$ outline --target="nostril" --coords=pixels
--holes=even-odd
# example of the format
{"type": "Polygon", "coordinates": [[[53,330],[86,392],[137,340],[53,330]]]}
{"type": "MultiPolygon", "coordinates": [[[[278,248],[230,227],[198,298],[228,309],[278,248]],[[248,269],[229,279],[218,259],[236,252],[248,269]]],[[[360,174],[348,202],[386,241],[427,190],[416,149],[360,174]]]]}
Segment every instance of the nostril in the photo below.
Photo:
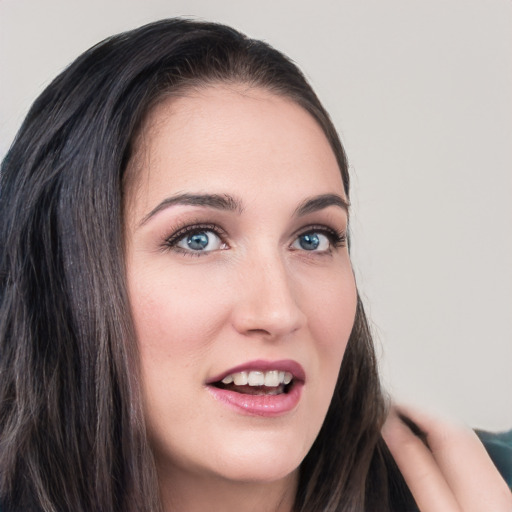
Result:
{"type": "Polygon", "coordinates": [[[261,329],[250,329],[246,331],[248,332],[246,333],[266,337],[271,336],[271,332],[267,331],[269,330],[261,329]]]}

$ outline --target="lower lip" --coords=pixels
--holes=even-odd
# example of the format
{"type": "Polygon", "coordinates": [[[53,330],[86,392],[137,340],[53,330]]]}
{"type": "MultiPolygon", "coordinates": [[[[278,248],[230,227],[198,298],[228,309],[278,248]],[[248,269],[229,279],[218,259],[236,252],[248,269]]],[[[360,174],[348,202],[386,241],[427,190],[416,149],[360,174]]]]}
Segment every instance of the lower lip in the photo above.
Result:
{"type": "Polygon", "coordinates": [[[224,404],[240,413],[259,416],[270,417],[274,417],[282,415],[294,409],[300,401],[303,383],[295,383],[288,393],[284,393],[276,395],[250,395],[222,389],[211,386],[207,386],[208,391],[218,400],[224,404]]]}

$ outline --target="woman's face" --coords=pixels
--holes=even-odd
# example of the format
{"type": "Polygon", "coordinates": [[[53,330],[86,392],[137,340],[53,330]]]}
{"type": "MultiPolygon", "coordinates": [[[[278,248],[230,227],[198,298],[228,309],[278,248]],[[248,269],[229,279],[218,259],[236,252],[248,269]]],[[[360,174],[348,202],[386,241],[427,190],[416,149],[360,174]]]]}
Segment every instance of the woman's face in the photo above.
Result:
{"type": "Polygon", "coordinates": [[[186,474],[242,481],[274,481],[292,474],[313,444],[328,408],[355,315],[356,291],[345,238],[347,227],[346,198],[337,162],[324,133],[311,116],[297,104],[263,90],[238,86],[212,86],[167,100],[153,111],[137,142],[136,153],[129,170],[135,177],[127,189],[126,211],[127,275],[130,301],[140,352],[145,410],[149,435],[160,474],[186,474]]]}

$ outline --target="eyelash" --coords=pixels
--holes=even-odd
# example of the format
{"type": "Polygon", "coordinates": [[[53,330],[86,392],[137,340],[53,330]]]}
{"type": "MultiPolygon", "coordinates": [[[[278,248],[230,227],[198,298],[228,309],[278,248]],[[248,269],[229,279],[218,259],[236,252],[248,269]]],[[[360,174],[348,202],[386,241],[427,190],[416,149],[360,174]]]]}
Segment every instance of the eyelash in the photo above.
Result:
{"type": "Polygon", "coordinates": [[[188,235],[209,231],[212,232],[219,237],[224,244],[227,233],[217,225],[208,223],[199,223],[197,224],[187,225],[177,228],[174,233],[165,239],[163,246],[164,250],[172,250],[185,255],[195,257],[203,256],[212,251],[201,252],[203,251],[191,251],[183,249],[176,244],[188,235]]]}
{"type": "MultiPolygon", "coordinates": [[[[177,228],[174,233],[165,239],[163,245],[163,250],[171,250],[188,256],[197,257],[203,256],[214,251],[194,251],[183,249],[176,244],[188,235],[209,231],[218,236],[222,243],[226,244],[225,239],[227,235],[225,231],[215,224],[205,223],[198,223],[177,228]]],[[[308,251],[304,250],[304,252],[311,252],[318,255],[330,254],[332,248],[336,248],[345,247],[347,242],[346,232],[337,230],[323,225],[311,225],[305,227],[295,234],[295,239],[310,233],[317,233],[325,236],[329,239],[330,246],[328,251],[308,251]]]]}
{"type": "MultiPolygon", "coordinates": [[[[321,234],[327,237],[330,243],[330,245],[328,253],[330,253],[332,248],[338,248],[346,246],[347,240],[346,232],[337,230],[324,225],[311,225],[304,228],[294,236],[297,238],[310,233],[316,233],[321,234]]],[[[310,251],[319,254],[327,254],[324,252],[310,251]]]]}

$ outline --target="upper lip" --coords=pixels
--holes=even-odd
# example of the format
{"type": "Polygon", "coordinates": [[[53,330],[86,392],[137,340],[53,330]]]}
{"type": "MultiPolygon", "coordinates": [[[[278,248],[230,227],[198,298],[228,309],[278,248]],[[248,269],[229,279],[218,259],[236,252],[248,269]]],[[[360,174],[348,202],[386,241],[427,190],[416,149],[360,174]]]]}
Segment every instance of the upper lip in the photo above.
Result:
{"type": "Polygon", "coordinates": [[[238,373],[244,371],[268,371],[275,370],[288,372],[292,374],[294,379],[303,382],[305,381],[305,372],[302,366],[297,361],[286,359],[288,360],[278,360],[274,361],[268,360],[255,360],[243,363],[227,370],[205,381],[207,385],[215,383],[220,381],[230,374],[238,373]]]}

